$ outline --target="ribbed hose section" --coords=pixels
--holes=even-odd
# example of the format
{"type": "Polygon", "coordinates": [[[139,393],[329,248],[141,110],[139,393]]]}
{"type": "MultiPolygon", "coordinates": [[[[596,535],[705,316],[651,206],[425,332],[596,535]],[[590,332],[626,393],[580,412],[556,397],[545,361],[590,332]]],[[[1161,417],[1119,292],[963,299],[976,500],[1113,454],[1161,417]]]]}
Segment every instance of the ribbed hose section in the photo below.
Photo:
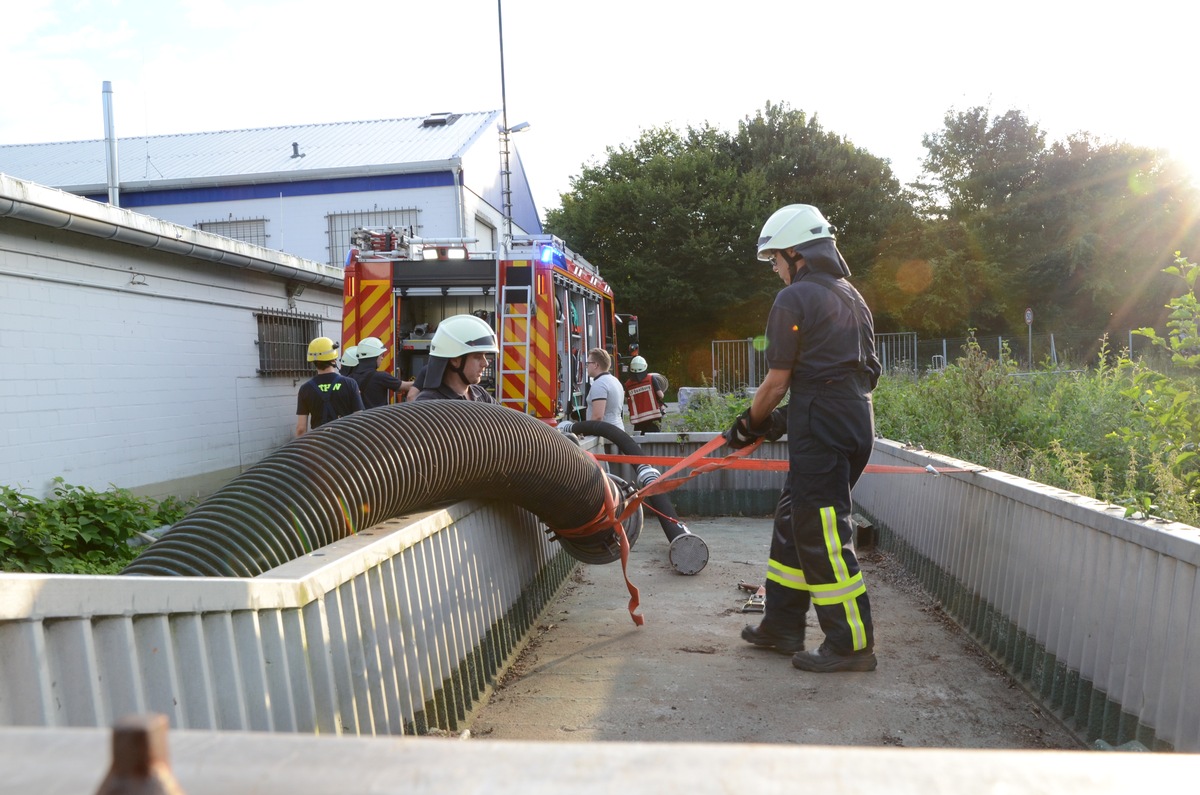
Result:
{"type": "MultiPolygon", "coordinates": [[[[585,526],[601,512],[609,479],[578,446],[537,419],[498,405],[448,400],[405,403],[355,413],[301,436],[247,470],[197,506],[123,570],[122,574],[253,577],[365,528],[412,511],[469,498],[494,499],[514,503],[534,513],[554,531],[585,526]]],[[[557,538],[572,556],[590,563],[607,563],[620,558],[613,530],[605,529],[584,537],[557,538]]],[[[627,530],[631,546],[638,535],[627,530]]]]}

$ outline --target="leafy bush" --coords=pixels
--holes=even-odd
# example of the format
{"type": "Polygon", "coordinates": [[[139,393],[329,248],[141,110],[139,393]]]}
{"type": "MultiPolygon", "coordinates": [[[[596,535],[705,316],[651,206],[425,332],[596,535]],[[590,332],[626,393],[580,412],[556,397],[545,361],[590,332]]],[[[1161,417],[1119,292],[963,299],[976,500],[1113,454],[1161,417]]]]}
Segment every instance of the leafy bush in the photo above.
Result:
{"type": "Polygon", "coordinates": [[[57,573],[116,574],[136,556],[137,552],[128,542],[139,535],[179,520],[187,511],[189,504],[171,497],[161,502],[135,496],[126,490],[115,488],[102,492],[68,484],[56,477],[51,498],[36,499],[8,486],[0,486],[0,507],[3,511],[4,527],[0,537],[0,565],[5,571],[57,573]]]}
{"type": "Polygon", "coordinates": [[[662,426],[664,431],[675,432],[720,432],[729,428],[737,418],[751,404],[751,398],[745,395],[712,393],[701,392],[692,396],[687,403],[686,410],[677,415],[668,415],[662,426]]]}
{"type": "Polygon", "coordinates": [[[941,371],[918,379],[911,376],[884,376],[875,394],[877,430],[884,438],[921,444],[927,449],[1071,491],[1126,505],[1127,515],[1157,515],[1196,525],[1200,518],[1200,501],[1192,442],[1200,428],[1200,403],[1195,401],[1196,388],[1185,380],[1172,379],[1120,354],[1113,368],[1107,344],[1103,344],[1095,369],[1083,372],[1049,370],[1020,374],[1004,359],[991,360],[969,341],[961,358],[941,371]]]}

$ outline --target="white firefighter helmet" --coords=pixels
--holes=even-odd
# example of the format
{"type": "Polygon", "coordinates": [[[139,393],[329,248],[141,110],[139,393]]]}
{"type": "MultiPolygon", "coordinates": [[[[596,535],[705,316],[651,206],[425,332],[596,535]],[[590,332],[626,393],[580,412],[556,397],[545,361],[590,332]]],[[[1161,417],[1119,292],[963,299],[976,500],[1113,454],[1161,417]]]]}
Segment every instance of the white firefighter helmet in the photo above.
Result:
{"type": "Polygon", "coordinates": [[[449,317],[439,323],[430,345],[430,356],[449,359],[473,353],[498,353],[498,348],[495,333],[487,322],[473,315],[464,314],[449,317]]]}
{"type": "Polygon", "coordinates": [[[359,342],[356,352],[358,360],[376,358],[386,353],[387,349],[379,338],[375,337],[368,337],[359,342]]]}
{"type": "Polygon", "coordinates": [[[826,238],[835,239],[833,228],[816,206],[803,204],[792,204],[779,209],[768,218],[761,231],[757,244],[757,254],[759,261],[773,261],[774,251],[792,249],[812,241],[826,238]]]}
{"type": "Polygon", "coordinates": [[[307,354],[307,362],[334,362],[338,357],[337,351],[338,347],[338,343],[327,337],[319,337],[312,340],[309,344],[307,354]]]}
{"type": "Polygon", "coordinates": [[[357,346],[352,346],[345,349],[342,353],[340,361],[341,366],[346,367],[355,367],[358,363],[357,346]]]}
{"type": "Polygon", "coordinates": [[[636,356],[631,359],[629,366],[629,371],[632,373],[643,373],[647,371],[648,367],[646,360],[640,356],[636,356]]]}
{"type": "Polygon", "coordinates": [[[445,371],[450,360],[473,353],[499,353],[496,337],[491,325],[481,318],[468,314],[461,314],[444,319],[439,323],[431,341],[429,352],[430,357],[427,364],[422,388],[429,389],[436,388],[442,384],[445,371]]]}

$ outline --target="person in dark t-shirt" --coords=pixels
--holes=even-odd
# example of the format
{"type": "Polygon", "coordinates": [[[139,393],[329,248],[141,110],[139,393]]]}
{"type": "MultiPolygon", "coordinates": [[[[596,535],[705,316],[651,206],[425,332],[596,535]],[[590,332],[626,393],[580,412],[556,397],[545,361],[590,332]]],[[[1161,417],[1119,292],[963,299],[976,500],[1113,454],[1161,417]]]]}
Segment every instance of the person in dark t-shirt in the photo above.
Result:
{"type": "Polygon", "coordinates": [[[357,384],[353,379],[340,375],[337,371],[337,343],[326,337],[318,337],[309,344],[307,359],[314,364],[316,375],[301,386],[297,396],[296,437],[302,436],[306,431],[314,429],[364,408],[357,384]]]}
{"type": "Polygon", "coordinates": [[[413,386],[411,381],[403,381],[390,373],[378,369],[379,358],[388,350],[378,337],[366,337],[356,346],[357,364],[353,373],[353,378],[358,384],[365,408],[369,409],[389,404],[390,393],[399,393],[401,402],[405,399],[407,393],[413,386]]]}

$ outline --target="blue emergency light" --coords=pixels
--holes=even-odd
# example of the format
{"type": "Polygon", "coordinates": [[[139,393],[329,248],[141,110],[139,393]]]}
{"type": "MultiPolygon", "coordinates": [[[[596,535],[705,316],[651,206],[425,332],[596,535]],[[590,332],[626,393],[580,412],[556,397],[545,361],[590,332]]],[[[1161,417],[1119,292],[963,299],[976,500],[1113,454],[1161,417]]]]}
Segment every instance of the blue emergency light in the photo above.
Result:
{"type": "Polygon", "coordinates": [[[552,246],[542,246],[541,262],[545,264],[551,264],[561,266],[565,266],[566,262],[565,254],[561,251],[552,246]]]}

